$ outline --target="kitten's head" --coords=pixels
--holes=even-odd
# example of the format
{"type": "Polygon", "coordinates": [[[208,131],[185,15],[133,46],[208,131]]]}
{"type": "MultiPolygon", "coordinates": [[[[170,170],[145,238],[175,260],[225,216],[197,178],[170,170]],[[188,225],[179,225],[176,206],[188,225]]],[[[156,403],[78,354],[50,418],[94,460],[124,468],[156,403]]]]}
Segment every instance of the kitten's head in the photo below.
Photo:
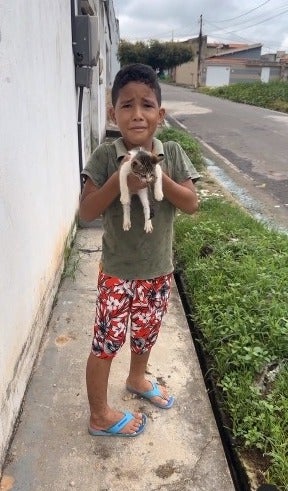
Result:
{"type": "Polygon", "coordinates": [[[139,150],[132,150],[129,152],[131,155],[131,168],[133,173],[138,176],[140,180],[149,183],[155,182],[155,168],[156,164],[163,160],[163,158],[140,148],[139,150]]]}

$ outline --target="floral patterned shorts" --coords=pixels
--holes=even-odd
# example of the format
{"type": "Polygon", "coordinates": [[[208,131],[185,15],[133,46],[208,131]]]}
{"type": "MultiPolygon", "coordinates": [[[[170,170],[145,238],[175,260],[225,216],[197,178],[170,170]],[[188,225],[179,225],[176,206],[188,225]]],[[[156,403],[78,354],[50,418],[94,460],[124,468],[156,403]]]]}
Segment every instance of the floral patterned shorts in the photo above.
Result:
{"type": "Polygon", "coordinates": [[[113,358],[124,343],[125,342],[129,319],[131,324],[130,329],[130,340],[131,350],[137,354],[141,354],[151,349],[157,339],[163,316],[167,310],[172,278],[172,273],[167,275],[147,280],[125,280],[109,276],[100,271],[98,279],[98,294],[96,304],[96,314],[94,328],[94,336],[92,344],[92,352],[97,356],[101,358],[113,358]]]}

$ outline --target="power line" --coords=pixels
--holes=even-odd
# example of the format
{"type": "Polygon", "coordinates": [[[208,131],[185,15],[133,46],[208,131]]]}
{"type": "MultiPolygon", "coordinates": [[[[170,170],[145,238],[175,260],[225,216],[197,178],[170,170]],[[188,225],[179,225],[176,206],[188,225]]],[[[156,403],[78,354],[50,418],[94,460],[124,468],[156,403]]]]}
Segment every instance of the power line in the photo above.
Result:
{"type": "Polygon", "coordinates": [[[266,0],[266,1],[256,7],[241,14],[235,17],[230,18],[222,20],[216,21],[219,22],[225,22],[237,19],[249,14],[250,13],[262,7],[266,4],[270,2],[272,0],[266,0]]]}
{"type": "MultiPolygon", "coordinates": [[[[265,14],[263,13],[257,16],[252,16],[252,18],[244,20],[240,23],[236,23],[226,27],[222,27],[215,23],[205,19],[203,19],[203,25],[207,24],[212,26],[218,30],[210,32],[208,36],[217,36],[218,34],[224,33],[228,38],[232,35],[241,38],[238,32],[242,32],[246,30],[261,24],[286,13],[288,11],[287,6],[287,2],[286,2],[272,11],[275,13],[271,16],[263,18],[265,14]],[[238,25],[242,27],[235,29],[238,25]],[[253,20],[258,21],[253,23],[253,20]],[[249,23],[250,21],[250,25],[246,25],[249,23]]],[[[193,25],[197,25],[197,21],[180,28],[170,27],[169,31],[162,32],[148,35],[142,37],[128,36],[124,39],[133,39],[133,41],[144,41],[148,39],[167,38],[171,39],[171,31],[173,31],[173,39],[188,37],[197,37],[197,34],[190,35],[193,29],[193,25]]],[[[230,18],[230,20],[240,18],[262,7],[272,0],[267,0],[256,7],[235,17],[230,18]]],[[[242,37],[244,41],[249,41],[242,37]]]]}
{"type": "Polygon", "coordinates": [[[288,13],[288,8],[285,9],[287,10],[284,10],[277,14],[269,17],[263,20],[251,25],[244,28],[245,29],[250,29],[248,28],[253,27],[263,23],[267,21],[280,16],[281,15],[286,13],[287,11],[288,13]]]}
{"type": "MultiPolygon", "coordinates": [[[[205,22],[212,24],[212,22],[215,26],[221,30],[224,29],[228,29],[233,28],[239,26],[242,28],[246,25],[254,21],[257,21],[256,24],[266,20],[265,19],[264,17],[271,13],[271,9],[268,13],[266,12],[248,19],[237,22],[232,24],[232,25],[225,27],[219,25],[217,20],[213,22],[205,19],[205,22]]],[[[285,2],[285,3],[273,10],[273,15],[276,14],[282,15],[283,11],[285,14],[285,10],[287,7],[287,2],[285,2]]]]}
{"type": "MultiPolygon", "coordinates": [[[[287,11],[288,13],[288,8],[286,8],[279,13],[269,17],[256,23],[250,25],[239,29],[237,30],[241,32],[261,24],[286,13],[287,11]]],[[[210,23],[212,26],[214,25],[218,30],[226,32],[224,33],[226,34],[233,34],[237,35],[237,31],[227,31],[227,27],[226,29],[219,26],[210,22],[210,23]]],[[[209,22],[207,22],[208,23],[209,25],[209,22]]]]}

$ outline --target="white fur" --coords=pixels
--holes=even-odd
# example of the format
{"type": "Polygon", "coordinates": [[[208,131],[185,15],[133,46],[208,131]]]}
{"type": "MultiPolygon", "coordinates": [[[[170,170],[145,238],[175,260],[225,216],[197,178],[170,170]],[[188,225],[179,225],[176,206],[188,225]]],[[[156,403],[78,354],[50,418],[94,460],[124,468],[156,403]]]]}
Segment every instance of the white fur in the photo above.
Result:
{"type": "MultiPolygon", "coordinates": [[[[131,159],[123,163],[121,166],[119,174],[120,192],[120,200],[123,206],[123,230],[128,231],[131,227],[130,212],[131,198],[131,194],[128,187],[127,183],[127,179],[128,175],[132,172],[131,167],[131,162],[137,151],[133,150],[129,152],[131,155],[131,159]]],[[[151,219],[150,218],[150,207],[148,195],[148,188],[145,188],[138,191],[137,193],[141,201],[143,207],[145,223],[144,224],[144,229],[147,233],[152,232],[153,228],[151,219]]],[[[155,171],[156,179],[154,185],[154,195],[156,200],[160,202],[163,198],[162,185],[162,171],[161,166],[157,163],[155,166],[155,171]]]]}

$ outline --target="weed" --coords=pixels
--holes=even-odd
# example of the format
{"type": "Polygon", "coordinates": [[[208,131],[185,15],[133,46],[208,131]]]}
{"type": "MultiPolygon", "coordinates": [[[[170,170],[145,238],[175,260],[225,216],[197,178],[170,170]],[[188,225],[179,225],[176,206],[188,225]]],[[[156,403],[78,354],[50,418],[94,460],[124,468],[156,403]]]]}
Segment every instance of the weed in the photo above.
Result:
{"type": "Polygon", "coordinates": [[[70,278],[75,279],[76,270],[77,270],[80,259],[80,254],[78,249],[72,246],[75,244],[69,240],[69,237],[66,242],[63,255],[64,259],[64,267],[62,275],[62,280],[69,277],[70,278]]]}

